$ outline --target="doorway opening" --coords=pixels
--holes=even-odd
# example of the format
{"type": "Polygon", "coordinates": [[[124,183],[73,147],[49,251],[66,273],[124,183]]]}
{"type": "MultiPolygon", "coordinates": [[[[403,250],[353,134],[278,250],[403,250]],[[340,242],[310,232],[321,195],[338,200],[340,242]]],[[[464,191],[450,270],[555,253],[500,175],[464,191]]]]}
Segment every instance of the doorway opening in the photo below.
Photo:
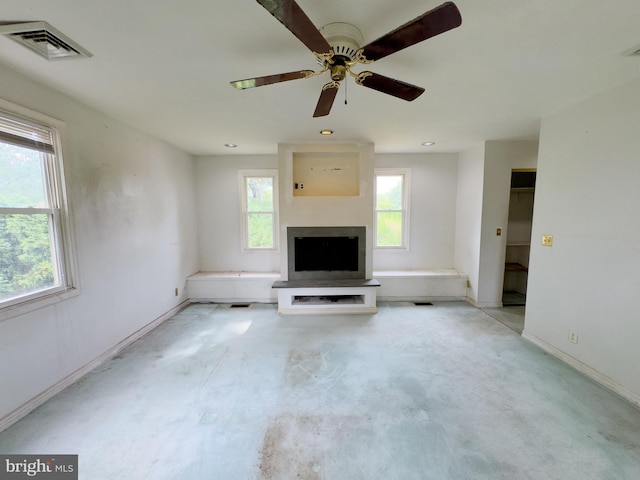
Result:
{"type": "Polygon", "coordinates": [[[515,169],[512,170],[505,259],[505,265],[502,302],[504,306],[526,306],[526,298],[529,263],[536,176],[536,169],[515,169]]]}

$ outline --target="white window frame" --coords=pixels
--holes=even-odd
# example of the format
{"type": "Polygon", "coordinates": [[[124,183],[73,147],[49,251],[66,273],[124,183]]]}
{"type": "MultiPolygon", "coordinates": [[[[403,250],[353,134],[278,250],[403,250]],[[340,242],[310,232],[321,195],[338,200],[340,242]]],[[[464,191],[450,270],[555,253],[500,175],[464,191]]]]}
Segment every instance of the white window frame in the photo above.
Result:
{"type": "Polygon", "coordinates": [[[279,215],[278,202],[279,198],[278,181],[278,169],[253,169],[251,170],[238,170],[238,176],[242,225],[241,231],[242,241],[241,247],[243,252],[271,252],[279,250],[279,215]],[[247,183],[246,178],[258,177],[271,178],[273,183],[273,212],[248,212],[247,198],[248,194],[247,189],[247,183]],[[253,214],[260,213],[267,215],[272,215],[273,237],[273,247],[249,247],[249,213],[253,214]]]}
{"type": "MultiPolygon", "coordinates": [[[[43,208],[0,207],[0,214],[45,214],[50,216],[50,236],[53,266],[58,281],[56,285],[0,301],[0,321],[20,315],[64,300],[79,293],[76,282],[77,275],[67,195],[61,144],[61,133],[64,129],[64,123],[60,121],[0,99],[0,117],[19,122],[27,131],[31,127],[37,130],[46,130],[51,132],[51,144],[40,144],[33,149],[40,150],[44,156],[45,181],[49,205],[43,208]]],[[[0,139],[6,143],[12,143],[6,138],[0,139]]],[[[28,139],[24,146],[30,148],[28,139]]]]}
{"type": "Polygon", "coordinates": [[[410,200],[411,168],[374,168],[374,231],[373,240],[375,249],[388,251],[392,250],[399,251],[409,250],[410,200]],[[395,210],[377,210],[377,178],[380,176],[403,176],[403,193],[401,210],[396,210],[401,213],[402,217],[402,230],[401,245],[395,246],[381,246],[377,245],[377,224],[378,212],[397,211],[395,210]]]}

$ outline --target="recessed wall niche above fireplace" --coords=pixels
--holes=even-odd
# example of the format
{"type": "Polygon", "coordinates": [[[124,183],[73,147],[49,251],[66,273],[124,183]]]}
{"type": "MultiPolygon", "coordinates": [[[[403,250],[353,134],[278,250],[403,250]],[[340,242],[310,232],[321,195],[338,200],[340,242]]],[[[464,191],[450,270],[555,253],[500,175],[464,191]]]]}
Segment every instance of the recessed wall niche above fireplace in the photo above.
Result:
{"type": "Polygon", "coordinates": [[[288,280],[365,279],[366,245],[366,226],[357,226],[331,227],[287,227],[288,280]]]}

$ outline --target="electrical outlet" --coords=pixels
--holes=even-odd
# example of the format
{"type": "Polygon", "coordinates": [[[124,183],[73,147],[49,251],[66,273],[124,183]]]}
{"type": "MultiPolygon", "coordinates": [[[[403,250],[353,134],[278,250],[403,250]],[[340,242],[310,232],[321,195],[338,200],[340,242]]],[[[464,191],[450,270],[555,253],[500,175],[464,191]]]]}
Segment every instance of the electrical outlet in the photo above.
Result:
{"type": "Polygon", "coordinates": [[[570,329],[568,338],[571,343],[577,344],[578,342],[578,334],[577,330],[570,329]]]}

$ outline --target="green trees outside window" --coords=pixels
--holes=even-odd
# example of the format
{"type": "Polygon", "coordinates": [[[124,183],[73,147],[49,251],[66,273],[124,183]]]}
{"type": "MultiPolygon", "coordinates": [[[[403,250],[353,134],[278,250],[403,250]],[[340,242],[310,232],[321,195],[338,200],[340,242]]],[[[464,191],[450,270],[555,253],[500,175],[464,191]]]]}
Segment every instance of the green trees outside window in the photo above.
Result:
{"type": "Polygon", "coordinates": [[[52,251],[52,226],[53,215],[48,197],[46,177],[46,154],[41,152],[0,141],[0,301],[54,286],[59,282],[56,277],[55,260],[52,251]]]}
{"type": "Polygon", "coordinates": [[[405,191],[405,175],[399,174],[388,175],[376,174],[375,222],[376,226],[375,237],[375,247],[403,247],[405,207],[405,191]]]}
{"type": "MultiPolygon", "coordinates": [[[[71,251],[69,239],[69,220],[67,216],[62,159],[59,153],[59,142],[57,130],[43,115],[35,114],[41,120],[30,119],[30,113],[16,114],[2,109],[0,113],[0,318],[12,317],[15,307],[22,311],[38,307],[40,301],[53,294],[71,294],[74,290],[71,251]]],[[[18,105],[14,111],[22,111],[18,105]]]]}
{"type": "Polygon", "coordinates": [[[275,247],[275,237],[274,232],[275,228],[274,189],[274,177],[263,177],[245,176],[246,203],[247,247],[251,249],[271,249],[275,247]]]}

